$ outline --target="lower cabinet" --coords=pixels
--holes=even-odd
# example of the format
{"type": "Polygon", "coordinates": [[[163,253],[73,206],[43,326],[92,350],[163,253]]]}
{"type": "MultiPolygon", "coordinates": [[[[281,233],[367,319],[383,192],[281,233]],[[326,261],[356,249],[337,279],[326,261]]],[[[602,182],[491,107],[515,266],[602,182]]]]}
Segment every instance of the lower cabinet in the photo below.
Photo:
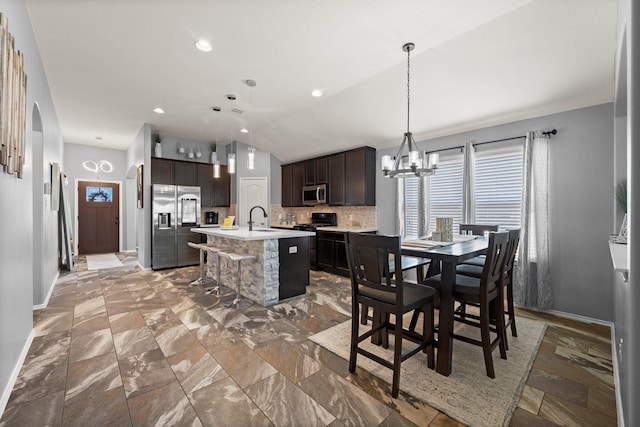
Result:
{"type": "Polygon", "coordinates": [[[347,277],[349,276],[349,271],[346,251],[345,240],[346,234],[341,232],[332,232],[316,231],[317,243],[317,260],[318,266],[321,270],[347,277]]]}
{"type": "Polygon", "coordinates": [[[289,298],[300,295],[304,295],[310,280],[309,270],[310,266],[309,244],[310,240],[309,237],[298,237],[296,238],[279,239],[279,300],[283,300],[289,298]]]}

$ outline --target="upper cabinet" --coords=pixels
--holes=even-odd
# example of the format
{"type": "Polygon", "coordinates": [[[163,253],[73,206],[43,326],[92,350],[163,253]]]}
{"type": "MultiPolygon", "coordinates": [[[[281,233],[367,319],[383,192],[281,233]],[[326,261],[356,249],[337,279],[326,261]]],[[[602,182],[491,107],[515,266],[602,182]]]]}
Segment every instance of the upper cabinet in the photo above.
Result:
{"type": "Polygon", "coordinates": [[[190,186],[198,186],[198,173],[197,168],[198,164],[196,163],[178,161],[174,161],[174,179],[175,185],[190,186]]]}
{"type": "Polygon", "coordinates": [[[327,188],[328,194],[328,204],[333,205],[345,205],[345,153],[338,153],[328,157],[328,184],[327,188]]]}
{"type": "Polygon", "coordinates": [[[345,173],[345,193],[346,205],[351,206],[375,206],[375,177],[376,155],[375,148],[367,147],[357,149],[345,152],[345,162],[346,166],[345,173]]]}
{"type": "Polygon", "coordinates": [[[292,207],[292,189],[293,177],[292,173],[293,169],[293,164],[288,164],[286,165],[282,165],[281,170],[282,179],[281,190],[281,206],[286,207],[292,207]]]}
{"type": "Polygon", "coordinates": [[[292,206],[303,206],[302,192],[303,188],[304,180],[305,168],[304,162],[293,163],[292,174],[292,206]]]}
{"type": "Polygon", "coordinates": [[[327,184],[328,198],[328,205],[345,206],[375,206],[375,174],[376,152],[374,148],[368,147],[360,148],[291,164],[282,165],[282,207],[295,207],[302,206],[302,186],[309,185],[327,184]]]}
{"type": "Polygon", "coordinates": [[[154,184],[163,184],[174,185],[174,175],[173,160],[154,158],[151,161],[151,182],[154,184]]]}
{"type": "Polygon", "coordinates": [[[326,184],[328,175],[327,170],[327,156],[323,157],[311,159],[304,161],[305,169],[305,176],[304,185],[309,186],[320,184],[326,184]]]}
{"type": "Polygon", "coordinates": [[[227,166],[221,166],[220,178],[213,178],[213,165],[204,163],[188,162],[168,159],[152,158],[151,163],[151,180],[152,184],[159,184],[197,186],[201,188],[201,206],[206,207],[225,207],[230,206],[230,177],[227,171],[227,166]]]}
{"type": "Polygon", "coordinates": [[[284,207],[293,207],[302,206],[302,189],[304,184],[305,174],[305,162],[294,163],[286,165],[282,165],[282,178],[281,205],[284,207]]]}

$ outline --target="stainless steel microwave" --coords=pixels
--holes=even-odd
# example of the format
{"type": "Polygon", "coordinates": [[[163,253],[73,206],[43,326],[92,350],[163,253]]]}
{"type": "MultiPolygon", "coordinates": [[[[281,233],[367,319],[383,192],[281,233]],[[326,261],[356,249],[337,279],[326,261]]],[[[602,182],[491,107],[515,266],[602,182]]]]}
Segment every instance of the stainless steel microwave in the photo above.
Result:
{"type": "Polygon", "coordinates": [[[307,186],[303,187],[303,191],[302,196],[304,206],[313,206],[327,203],[327,191],[326,184],[321,184],[313,186],[307,186]]]}

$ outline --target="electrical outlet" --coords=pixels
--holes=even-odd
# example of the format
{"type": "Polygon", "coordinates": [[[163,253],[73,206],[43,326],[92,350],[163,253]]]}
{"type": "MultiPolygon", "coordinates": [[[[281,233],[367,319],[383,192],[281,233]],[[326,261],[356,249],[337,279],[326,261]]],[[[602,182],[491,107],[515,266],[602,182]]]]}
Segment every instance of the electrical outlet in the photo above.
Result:
{"type": "Polygon", "coordinates": [[[351,214],[349,214],[348,217],[349,220],[353,220],[353,215],[351,214]]]}

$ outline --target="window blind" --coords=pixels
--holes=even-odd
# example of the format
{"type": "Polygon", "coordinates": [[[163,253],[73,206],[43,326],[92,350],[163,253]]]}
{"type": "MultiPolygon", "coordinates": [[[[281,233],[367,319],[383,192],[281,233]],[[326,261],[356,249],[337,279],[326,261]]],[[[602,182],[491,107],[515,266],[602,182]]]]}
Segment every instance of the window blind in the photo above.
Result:
{"type": "Polygon", "coordinates": [[[522,187],[522,145],[519,144],[497,150],[484,150],[476,153],[475,170],[475,197],[476,223],[483,224],[499,224],[501,230],[516,228],[520,227],[522,187]]]}
{"type": "Polygon", "coordinates": [[[418,189],[419,179],[417,178],[405,178],[404,181],[405,206],[404,217],[405,222],[404,235],[404,239],[414,239],[418,238],[418,189]]]}
{"type": "Polygon", "coordinates": [[[462,198],[463,160],[462,155],[457,155],[444,158],[442,158],[435,174],[430,177],[430,207],[429,230],[434,231],[435,227],[436,217],[453,217],[454,224],[460,224],[462,217],[462,198]]]}

